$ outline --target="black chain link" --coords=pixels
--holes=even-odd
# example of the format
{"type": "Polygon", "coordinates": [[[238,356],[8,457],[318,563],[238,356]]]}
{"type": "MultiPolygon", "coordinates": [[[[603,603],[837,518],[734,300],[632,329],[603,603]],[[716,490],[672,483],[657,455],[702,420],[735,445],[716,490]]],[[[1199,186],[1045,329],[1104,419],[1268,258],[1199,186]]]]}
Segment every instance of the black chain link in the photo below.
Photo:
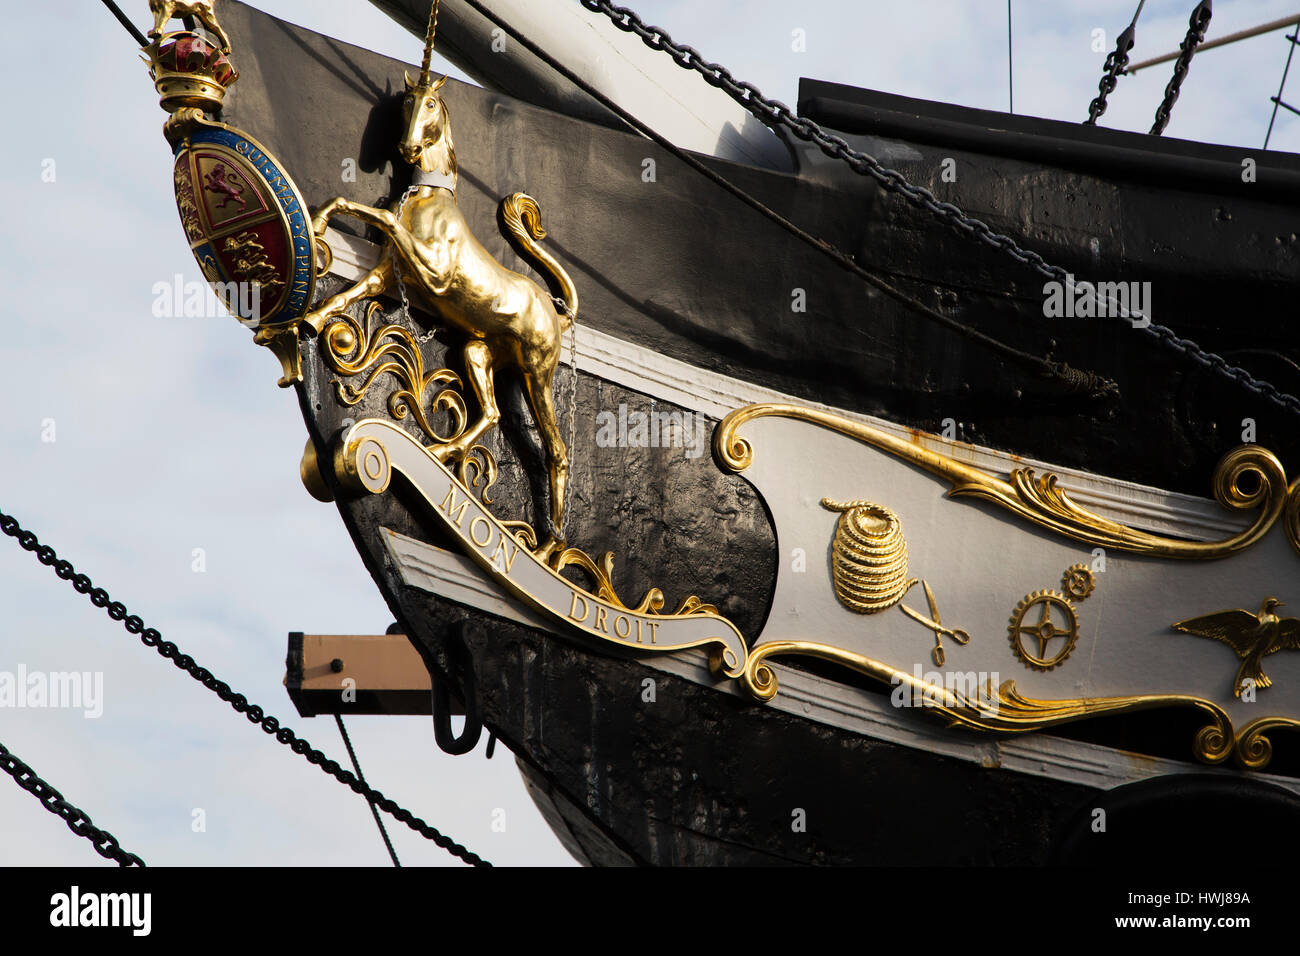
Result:
{"type": "MultiPolygon", "coordinates": [[[[874,179],[880,186],[928,212],[963,235],[1001,251],[1041,275],[1069,287],[1074,281],[1066,269],[1050,264],[1038,253],[1021,247],[1013,238],[995,232],[985,223],[968,215],[953,203],[939,201],[927,188],[910,183],[900,172],[886,167],[806,117],[799,117],[784,103],[764,97],[752,84],[736,80],[724,67],[707,61],[692,47],[675,43],[664,29],[646,26],[633,11],[606,0],[578,0],[587,9],[605,15],[620,30],[638,35],[648,47],[667,53],[677,64],[700,74],[708,84],[720,88],[769,127],[785,129],[801,140],[813,143],[827,156],[842,161],[857,173],[874,179]]],[[[1137,310],[1129,309],[1124,312],[1136,328],[1202,366],[1209,368],[1282,409],[1300,415],[1300,399],[1284,392],[1187,339],[1179,337],[1170,329],[1154,322],[1137,310]]],[[[1105,297],[1117,315],[1121,311],[1111,295],[1105,297]]]]}
{"type": "Polygon", "coordinates": [[[140,857],[121,848],[118,839],[110,833],[95,826],[88,814],[66,801],[62,794],[37,775],[34,770],[0,743],[0,769],[9,774],[22,789],[32,794],[50,812],[60,817],[74,834],[90,841],[97,853],[103,857],[117,862],[121,867],[146,866],[140,857]]]}
{"type": "Polygon", "coordinates": [[[1163,100],[1157,110],[1154,123],[1150,131],[1152,135],[1160,136],[1168,125],[1173,107],[1179,97],[1181,86],[1186,77],[1196,49],[1203,40],[1212,16],[1212,0],[1201,0],[1190,16],[1188,32],[1180,47],[1180,54],[1175,64],[1173,75],[1166,88],[1163,100]]]}
{"type": "Polygon", "coordinates": [[[1084,125],[1095,125],[1107,107],[1107,97],[1115,90],[1119,75],[1124,72],[1129,62],[1129,54],[1135,43],[1135,21],[1121,32],[1118,38],[1116,48],[1106,57],[1103,76],[1099,84],[1099,95],[1090,102],[1089,115],[1084,125]]]}
{"type": "MultiPolygon", "coordinates": [[[[87,596],[96,607],[104,608],[113,620],[123,622],[125,629],[199,682],[278,741],[386,812],[454,856],[471,865],[487,867],[492,865],[422,820],[342,767],[265,711],[199,665],[172,642],[163,640],[160,631],[145,627],[142,618],[130,614],[123,604],[112,600],[103,588],[95,587],[85,574],[78,573],[68,561],[59,559],[53,548],[41,544],[35,534],[22,528],[16,519],[0,510],[0,531],[16,540],[25,550],[33,552],[41,563],[52,567],[58,577],[71,582],[75,590],[87,596]]],[[[96,831],[96,836],[108,836],[96,831]]]]}

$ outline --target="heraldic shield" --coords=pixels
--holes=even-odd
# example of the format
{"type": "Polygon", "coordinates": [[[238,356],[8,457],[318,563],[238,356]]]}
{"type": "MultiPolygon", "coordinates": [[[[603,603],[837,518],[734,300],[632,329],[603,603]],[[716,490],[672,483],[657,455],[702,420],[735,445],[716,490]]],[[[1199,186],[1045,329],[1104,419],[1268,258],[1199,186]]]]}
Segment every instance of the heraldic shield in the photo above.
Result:
{"type": "Polygon", "coordinates": [[[229,308],[243,323],[255,326],[279,324],[299,318],[310,301],[314,284],[313,239],[304,204],[293,181],[259,143],[235,128],[205,122],[197,125],[177,145],[173,179],[178,211],[191,248],[206,278],[229,308]]]}

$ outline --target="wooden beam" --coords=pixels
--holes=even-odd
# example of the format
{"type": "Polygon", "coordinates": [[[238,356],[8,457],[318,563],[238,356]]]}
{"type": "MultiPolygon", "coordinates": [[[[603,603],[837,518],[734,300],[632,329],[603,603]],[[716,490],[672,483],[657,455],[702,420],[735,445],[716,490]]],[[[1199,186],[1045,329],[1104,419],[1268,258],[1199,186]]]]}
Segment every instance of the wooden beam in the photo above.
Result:
{"type": "MultiPolygon", "coordinates": [[[[1199,45],[1196,51],[1197,55],[1214,48],[1274,31],[1293,26],[1300,22],[1300,12],[1293,15],[1205,42],[1199,45]]],[[[1133,74],[1144,68],[1176,59],[1181,53],[1181,48],[1171,53],[1134,64],[1123,71],[1124,75],[1133,74]]]]}
{"type": "MultiPolygon", "coordinates": [[[[431,715],[430,679],[425,663],[404,634],[367,635],[308,635],[294,631],[289,635],[284,684],[299,714],[305,717],[333,714],[431,715]]],[[[454,696],[450,704],[452,714],[463,714],[463,706],[454,696]]]]}

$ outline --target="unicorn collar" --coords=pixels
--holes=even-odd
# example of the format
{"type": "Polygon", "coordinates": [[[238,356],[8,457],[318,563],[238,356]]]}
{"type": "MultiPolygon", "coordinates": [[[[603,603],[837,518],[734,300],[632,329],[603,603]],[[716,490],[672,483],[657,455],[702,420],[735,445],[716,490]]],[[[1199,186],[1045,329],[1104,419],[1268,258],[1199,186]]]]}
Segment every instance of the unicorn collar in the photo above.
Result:
{"type": "Polygon", "coordinates": [[[443,172],[428,172],[418,167],[413,174],[412,185],[417,186],[427,186],[443,188],[455,193],[456,187],[456,179],[455,175],[443,172]]]}

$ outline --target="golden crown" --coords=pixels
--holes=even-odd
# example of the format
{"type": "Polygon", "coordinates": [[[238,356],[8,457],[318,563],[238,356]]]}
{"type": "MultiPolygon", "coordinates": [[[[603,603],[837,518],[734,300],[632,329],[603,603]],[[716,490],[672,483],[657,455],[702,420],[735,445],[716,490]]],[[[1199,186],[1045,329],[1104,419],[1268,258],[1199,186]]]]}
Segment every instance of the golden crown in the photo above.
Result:
{"type": "Polygon", "coordinates": [[[160,98],[160,105],[170,113],[189,108],[215,113],[221,109],[227,88],[238,79],[238,73],[226,54],[197,33],[185,30],[161,35],[143,50],[149,59],[151,75],[160,98]]]}

